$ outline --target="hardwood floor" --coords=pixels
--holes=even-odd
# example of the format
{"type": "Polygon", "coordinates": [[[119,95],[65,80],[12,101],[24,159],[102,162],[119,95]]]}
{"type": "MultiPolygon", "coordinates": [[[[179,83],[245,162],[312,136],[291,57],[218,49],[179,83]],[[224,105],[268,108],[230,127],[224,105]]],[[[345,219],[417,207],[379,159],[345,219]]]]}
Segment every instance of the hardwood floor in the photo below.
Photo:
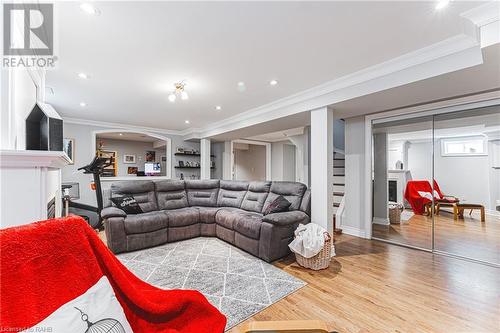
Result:
{"type": "MultiPolygon", "coordinates": [[[[454,332],[481,333],[500,332],[500,269],[463,260],[442,256],[389,244],[344,235],[336,236],[336,256],[327,270],[313,271],[302,268],[296,264],[293,256],[274,262],[276,266],[307,282],[306,286],[260,312],[246,321],[231,329],[230,333],[242,333],[244,323],[250,321],[287,320],[305,320],[316,319],[326,321],[329,330],[341,333],[350,332],[433,332],[454,332]]],[[[99,232],[100,237],[106,242],[104,232],[99,232]]]]}
{"type": "MultiPolygon", "coordinates": [[[[275,265],[306,281],[308,285],[269,307],[247,321],[319,319],[325,321],[329,329],[341,332],[500,332],[500,269],[452,258],[374,241],[342,235],[337,237],[336,244],[337,255],[327,270],[317,272],[304,269],[298,266],[292,256],[276,262],[275,265]]],[[[232,333],[242,332],[243,323],[228,331],[232,333]]]]}
{"type": "MultiPolygon", "coordinates": [[[[435,236],[435,249],[453,254],[469,257],[479,260],[500,264],[500,218],[487,215],[485,222],[480,222],[478,215],[469,216],[467,211],[464,219],[454,220],[452,214],[444,211],[435,216],[435,223],[436,227],[435,236]]],[[[402,224],[395,224],[388,226],[373,224],[373,237],[390,240],[409,245],[430,249],[431,247],[431,218],[427,216],[417,215],[412,215],[402,224]]]]}

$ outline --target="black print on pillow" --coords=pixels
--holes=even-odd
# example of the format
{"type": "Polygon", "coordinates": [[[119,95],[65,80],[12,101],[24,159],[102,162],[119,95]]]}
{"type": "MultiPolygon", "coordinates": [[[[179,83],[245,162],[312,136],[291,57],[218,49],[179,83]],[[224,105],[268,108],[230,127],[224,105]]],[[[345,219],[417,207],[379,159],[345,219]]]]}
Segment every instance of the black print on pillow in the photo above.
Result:
{"type": "Polygon", "coordinates": [[[76,307],[74,308],[81,313],[81,320],[87,323],[87,328],[84,333],[126,333],[122,325],[119,321],[115,319],[109,318],[102,319],[94,323],[90,322],[88,319],[88,315],[78,308],[76,307]]]}
{"type": "Polygon", "coordinates": [[[118,208],[122,209],[125,213],[130,214],[138,214],[143,213],[142,209],[141,208],[133,196],[124,196],[122,197],[117,197],[111,198],[111,200],[118,208]]]}

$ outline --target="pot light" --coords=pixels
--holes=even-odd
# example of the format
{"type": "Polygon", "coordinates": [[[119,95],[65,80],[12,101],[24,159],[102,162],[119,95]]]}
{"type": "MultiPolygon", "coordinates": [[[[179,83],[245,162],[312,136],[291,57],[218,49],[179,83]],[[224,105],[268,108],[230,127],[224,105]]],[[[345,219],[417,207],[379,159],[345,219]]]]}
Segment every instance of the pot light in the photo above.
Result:
{"type": "Polygon", "coordinates": [[[181,94],[181,99],[184,100],[188,100],[189,98],[188,93],[186,91],[182,91],[181,94]]]}
{"type": "Polygon", "coordinates": [[[242,92],[246,90],[246,87],[245,82],[241,81],[237,83],[237,87],[238,91],[242,92]]]}
{"type": "Polygon", "coordinates": [[[269,84],[272,86],[274,86],[278,84],[278,81],[276,80],[273,80],[269,81],[269,84]]]}
{"type": "Polygon", "coordinates": [[[176,101],[176,95],[173,93],[172,93],[168,96],[168,100],[173,103],[174,102],[176,101]]]}
{"type": "Polygon", "coordinates": [[[87,74],[82,72],[83,73],[78,73],[78,77],[82,79],[88,79],[89,77],[87,74]]]}
{"type": "Polygon", "coordinates": [[[190,124],[190,121],[189,120],[185,120],[185,124],[190,124]]]}
{"type": "Polygon", "coordinates": [[[436,7],[434,7],[438,10],[442,9],[449,5],[450,1],[451,0],[439,0],[437,3],[436,7]]]}
{"type": "Polygon", "coordinates": [[[119,133],[119,136],[123,136],[123,133],[119,133]]]}
{"type": "Polygon", "coordinates": [[[215,110],[219,111],[220,110],[223,108],[220,106],[215,106],[215,110]]]}
{"type": "Polygon", "coordinates": [[[92,15],[100,15],[100,10],[93,6],[92,4],[88,3],[83,3],[80,5],[80,9],[87,13],[87,14],[92,15]]]}
{"type": "Polygon", "coordinates": [[[79,105],[82,107],[86,107],[87,105],[88,104],[84,102],[80,102],[79,105]]]}

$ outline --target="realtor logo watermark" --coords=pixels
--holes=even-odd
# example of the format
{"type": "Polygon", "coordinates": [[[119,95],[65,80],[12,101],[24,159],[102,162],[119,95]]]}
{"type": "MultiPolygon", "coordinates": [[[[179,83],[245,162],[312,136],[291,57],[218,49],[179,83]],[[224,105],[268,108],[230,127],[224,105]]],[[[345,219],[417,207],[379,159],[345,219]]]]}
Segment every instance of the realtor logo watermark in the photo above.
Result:
{"type": "Polygon", "coordinates": [[[54,68],[57,57],[54,54],[54,11],[53,4],[49,3],[3,3],[3,54],[2,65],[4,68],[31,67],[54,68]]]}

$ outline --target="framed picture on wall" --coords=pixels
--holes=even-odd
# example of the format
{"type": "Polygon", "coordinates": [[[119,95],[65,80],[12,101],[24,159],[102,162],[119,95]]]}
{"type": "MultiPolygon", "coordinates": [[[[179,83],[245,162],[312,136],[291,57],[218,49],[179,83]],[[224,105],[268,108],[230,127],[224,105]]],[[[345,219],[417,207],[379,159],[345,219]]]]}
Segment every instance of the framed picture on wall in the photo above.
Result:
{"type": "Polygon", "coordinates": [[[123,163],[126,164],[135,164],[136,162],[136,155],[123,154],[123,163]]]}
{"type": "Polygon", "coordinates": [[[136,167],[128,167],[127,172],[127,174],[137,174],[138,170],[138,168],[136,167]]]}
{"type": "Polygon", "coordinates": [[[66,138],[64,138],[63,141],[63,149],[64,151],[70,159],[72,161],[68,164],[74,164],[74,139],[66,138]]]}
{"type": "Polygon", "coordinates": [[[146,162],[155,162],[156,156],[156,152],[154,151],[146,151],[146,162]]]}

